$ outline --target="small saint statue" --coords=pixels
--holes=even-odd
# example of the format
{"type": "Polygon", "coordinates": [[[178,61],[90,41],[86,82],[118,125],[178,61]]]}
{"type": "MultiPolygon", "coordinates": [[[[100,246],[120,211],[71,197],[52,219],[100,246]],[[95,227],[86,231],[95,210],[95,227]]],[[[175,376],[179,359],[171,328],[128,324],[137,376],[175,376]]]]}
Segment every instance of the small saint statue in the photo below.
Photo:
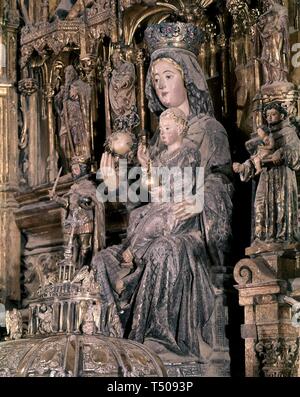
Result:
{"type": "Polygon", "coordinates": [[[129,132],[139,124],[139,118],[136,109],[136,98],[135,89],[136,75],[133,63],[124,60],[120,49],[115,49],[112,58],[113,68],[109,85],[109,98],[112,111],[112,115],[114,128],[114,131],[126,130],[129,132]]]}
{"type": "Polygon", "coordinates": [[[96,192],[96,186],[88,177],[88,171],[89,165],[77,158],[72,158],[72,169],[73,183],[68,192],[61,197],[51,190],[49,193],[51,199],[58,203],[64,209],[62,222],[65,245],[66,249],[71,237],[73,248],[73,259],[74,263],[78,269],[89,264],[93,253],[98,251],[105,246],[105,221],[104,204],[97,199],[96,192]]]}
{"type": "Polygon", "coordinates": [[[23,329],[22,315],[20,311],[15,308],[11,311],[7,311],[6,314],[6,329],[10,339],[15,340],[19,339],[22,337],[23,329]]]}
{"type": "Polygon", "coordinates": [[[65,84],[60,87],[60,91],[55,97],[54,103],[57,113],[60,117],[59,140],[62,162],[67,171],[69,170],[71,157],[80,156],[90,160],[92,152],[92,140],[91,111],[91,87],[80,79],[77,72],[73,66],[70,65],[65,68],[65,84]]]}
{"type": "Polygon", "coordinates": [[[261,48],[260,59],[262,66],[265,86],[278,82],[287,82],[287,78],[289,70],[289,66],[288,62],[289,56],[289,46],[288,9],[280,4],[279,0],[265,0],[265,4],[267,8],[266,12],[261,15],[255,27],[255,39],[261,43],[261,48]]]}
{"type": "MultiPolygon", "coordinates": [[[[300,142],[295,128],[288,118],[288,114],[280,102],[274,102],[265,106],[264,111],[264,115],[271,133],[266,135],[264,139],[268,149],[264,152],[264,145],[261,145],[259,152],[263,149],[263,154],[257,152],[256,154],[242,164],[238,163],[233,163],[233,171],[239,174],[242,181],[247,181],[259,174],[259,179],[254,203],[255,217],[254,243],[265,242],[287,242],[291,243],[299,241],[298,218],[298,193],[296,175],[295,171],[300,170],[300,142]],[[272,133],[272,140],[269,138],[272,133]]],[[[262,135],[261,128],[257,132],[262,135]]]]}

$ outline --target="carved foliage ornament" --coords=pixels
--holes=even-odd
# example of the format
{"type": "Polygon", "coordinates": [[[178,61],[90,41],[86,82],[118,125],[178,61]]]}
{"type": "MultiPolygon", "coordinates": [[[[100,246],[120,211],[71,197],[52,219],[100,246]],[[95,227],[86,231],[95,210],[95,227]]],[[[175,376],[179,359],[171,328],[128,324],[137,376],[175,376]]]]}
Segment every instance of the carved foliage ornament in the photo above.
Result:
{"type": "Polygon", "coordinates": [[[255,347],[256,353],[260,362],[261,367],[265,377],[287,377],[296,376],[296,372],[297,366],[299,359],[299,338],[290,341],[280,338],[276,340],[264,340],[257,343],[255,347]]]}
{"type": "Polygon", "coordinates": [[[38,85],[36,81],[32,78],[27,78],[20,80],[18,84],[18,88],[22,95],[27,96],[29,96],[36,92],[38,88],[38,85]]]}
{"type": "Polygon", "coordinates": [[[246,1],[244,0],[227,0],[226,5],[228,10],[233,18],[233,33],[237,36],[243,34],[247,34],[251,33],[251,28],[256,22],[259,16],[259,11],[256,9],[250,9],[246,1]]]}

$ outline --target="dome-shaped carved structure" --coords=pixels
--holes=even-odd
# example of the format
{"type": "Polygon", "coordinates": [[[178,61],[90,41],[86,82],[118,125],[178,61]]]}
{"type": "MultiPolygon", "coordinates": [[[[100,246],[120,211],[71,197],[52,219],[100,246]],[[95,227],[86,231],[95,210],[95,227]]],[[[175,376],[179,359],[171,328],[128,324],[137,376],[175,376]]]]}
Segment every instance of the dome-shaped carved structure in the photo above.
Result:
{"type": "Polygon", "coordinates": [[[102,328],[101,303],[99,296],[99,289],[95,283],[94,272],[86,266],[82,268],[74,275],[74,266],[72,262],[62,261],[59,266],[59,280],[52,284],[41,286],[36,295],[30,302],[25,321],[20,311],[14,309],[10,312],[6,312],[6,327],[11,339],[16,339],[0,343],[0,377],[120,377],[167,376],[167,372],[160,358],[143,344],[130,340],[104,336],[102,328]],[[23,332],[25,323],[28,332],[23,332]]]}
{"type": "Polygon", "coordinates": [[[105,337],[98,335],[76,335],[58,335],[46,337],[23,339],[1,343],[0,348],[0,377],[99,377],[146,376],[157,377],[166,376],[166,371],[160,359],[142,344],[129,340],[105,337]]]}

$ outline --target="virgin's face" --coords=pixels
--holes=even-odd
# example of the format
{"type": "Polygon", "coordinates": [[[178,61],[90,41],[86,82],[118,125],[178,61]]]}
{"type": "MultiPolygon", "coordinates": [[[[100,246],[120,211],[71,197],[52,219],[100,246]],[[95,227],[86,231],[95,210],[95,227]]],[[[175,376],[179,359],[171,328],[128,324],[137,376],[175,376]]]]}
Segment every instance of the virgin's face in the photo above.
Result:
{"type": "Polygon", "coordinates": [[[182,76],[180,72],[173,64],[169,62],[164,60],[160,60],[154,65],[152,79],[153,77],[153,85],[156,93],[161,104],[167,108],[172,107],[178,107],[184,103],[187,99],[187,93],[182,76]]]}

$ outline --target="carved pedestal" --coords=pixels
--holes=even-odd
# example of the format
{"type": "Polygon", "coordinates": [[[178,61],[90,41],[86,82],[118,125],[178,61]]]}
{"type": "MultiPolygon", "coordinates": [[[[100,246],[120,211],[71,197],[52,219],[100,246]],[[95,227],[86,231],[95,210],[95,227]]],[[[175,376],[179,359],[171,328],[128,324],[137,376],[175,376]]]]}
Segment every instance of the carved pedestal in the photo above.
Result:
{"type": "Polygon", "coordinates": [[[297,279],[300,275],[300,244],[276,243],[265,244],[250,246],[245,253],[251,257],[243,259],[237,263],[234,272],[234,277],[238,284],[236,287],[239,292],[239,302],[244,308],[244,323],[242,327],[242,336],[245,340],[245,354],[246,376],[251,377],[263,376],[268,377],[282,377],[299,376],[299,329],[292,320],[292,312],[291,307],[286,301],[288,295],[296,298],[298,293],[292,285],[297,285],[297,279]]]}
{"type": "MultiPolygon", "coordinates": [[[[23,284],[24,293],[22,307],[26,306],[41,285],[42,287],[58,270],[57,262],[63,257],[63,236],[61,228],[61,210],[56,203],[49,200],[48,191],[51,185],[45,185],[39,188],[17,195],[16,198],[19,204],[19,208],[15,214],[17,224],[24,237],[24,242],[21,257],[24,275],[23,284]]],[[[60,183],[57,189],[60,195],[70,187],[70,179],[64,183],[60,183]]]]}

